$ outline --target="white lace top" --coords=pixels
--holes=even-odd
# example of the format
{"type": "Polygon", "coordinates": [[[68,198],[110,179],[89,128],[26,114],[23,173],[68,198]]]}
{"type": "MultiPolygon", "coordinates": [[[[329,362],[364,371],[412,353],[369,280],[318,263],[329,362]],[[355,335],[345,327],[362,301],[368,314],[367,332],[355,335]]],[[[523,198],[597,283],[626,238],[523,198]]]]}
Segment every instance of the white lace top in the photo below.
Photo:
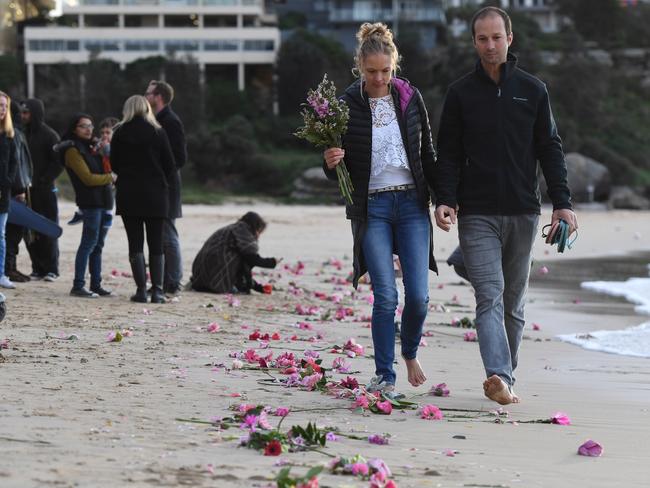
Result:
{"type": "Polygon", "coordinates": [[[379,98],[368,98],[372,115],[372,139],[371,172],[369,184],[369,190],[379,189],[395,185],[414,184],[400,130],[392,97],[391,95],[379,98]]]}

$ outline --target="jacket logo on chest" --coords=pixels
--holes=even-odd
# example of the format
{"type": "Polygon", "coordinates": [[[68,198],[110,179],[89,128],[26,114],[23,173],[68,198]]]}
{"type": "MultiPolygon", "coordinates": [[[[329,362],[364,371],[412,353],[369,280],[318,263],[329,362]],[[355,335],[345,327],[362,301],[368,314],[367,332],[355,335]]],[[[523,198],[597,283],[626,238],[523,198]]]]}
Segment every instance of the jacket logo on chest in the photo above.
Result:
{"type": "Polygon", "coordinates": [[[515,101],[526,102],[529,100],[526,98],[518,97],[514,97],[514,95],[512,98],[515,101]]]}

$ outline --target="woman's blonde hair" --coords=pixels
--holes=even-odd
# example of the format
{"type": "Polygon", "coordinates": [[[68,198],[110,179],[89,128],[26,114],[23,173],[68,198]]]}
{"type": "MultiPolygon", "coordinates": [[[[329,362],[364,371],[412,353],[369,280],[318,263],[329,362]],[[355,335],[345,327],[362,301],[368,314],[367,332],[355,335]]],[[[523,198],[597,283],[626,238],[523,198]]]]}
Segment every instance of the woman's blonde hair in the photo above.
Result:
{"type": "Polygon", "coordinates": [[[11,98],[4,92],[0,91],[0,97],[6,98],[7,102],[7,111],[4,120],[0,121],[0,132],[5,133],[7,137],[12,138],[14,137],[15,133],[11,115],[11,98]]]}
{"type": "Polygon", "coordinates": [[[141,116],[151,125],[156,128],[160,128],[161,127],[157,120],[149,103],[143,95],[133,95],[126,100],[123,107],[123,117],[118,126],[120,126],[130,121],[137,116],[141,116]]]}
{"type": "Polygon", "coordinates": [[[363,61],[367,56],[375,54],[384,54],[390,56],[393,75],[395,75],[399,67],[399,63],[401,58],[393,39],[393,34],[386,24],[377,22],[379,23],[365,23],[361,25],[356,35],[358,43],[354,59],[356,65],[352,72],[357,76],[361,75],[363,61]]]}

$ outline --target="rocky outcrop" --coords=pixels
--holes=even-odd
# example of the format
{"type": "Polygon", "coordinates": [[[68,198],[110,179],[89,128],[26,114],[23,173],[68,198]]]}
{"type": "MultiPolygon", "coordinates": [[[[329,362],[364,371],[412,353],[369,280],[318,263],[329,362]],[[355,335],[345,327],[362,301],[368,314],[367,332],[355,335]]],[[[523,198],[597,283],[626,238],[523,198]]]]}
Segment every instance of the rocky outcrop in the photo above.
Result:
{"type": "Polygon", "coordinates": [[[338,184],[335,180],[329,180],[325,175],[321,167],[314,167],[306,170],[297,178],[294,181],[294,189],[290,197],[300,200],[313,200],[322,201],[328,203],[342,203],[343,201],[339,191],[338,184]]]}
{"type": "MultiPolygon", "coordinates": [[[[567,166],[568,180],[574,202],[582,202],[607,201],[610,195],[611,189],[611,176],[607,167],[600,163],[588,157],[578,153],[568,153],[565,157],[567,166]]],[[[542,176],[540,179],[540,189],[544,201],[547,201],[546,188],[546,184],[542,176]]]]}
{"type": "Polygon", "coordinates": [[[608,203],[609,208],[636,210],[650,210],[650,200],[632,188],[627,186],[614,186],[608,203]]]}

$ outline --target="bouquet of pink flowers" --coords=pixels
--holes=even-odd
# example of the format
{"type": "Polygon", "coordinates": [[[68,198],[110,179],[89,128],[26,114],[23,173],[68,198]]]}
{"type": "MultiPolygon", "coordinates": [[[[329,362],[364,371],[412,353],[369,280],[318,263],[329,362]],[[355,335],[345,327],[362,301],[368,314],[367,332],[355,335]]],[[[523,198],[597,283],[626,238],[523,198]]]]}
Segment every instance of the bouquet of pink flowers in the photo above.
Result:
{"type": "MultiPolygon", "coordinates": [[[[349,118],[349,109],[347,105],[336,97],[336,89],[334,83],[327,79],[326,73],[316,90],[309,90],[307,99],[307,103],[302,104],[303,108],[301,112],[304,123],[293,135],[310,142],[318,147],[341,147],[343,134],[347,131],[347,125],[349,118]]],[[[353,186],[345,164],[342,160],[336,167],[340,192],[348,204],[352,204],[352,196],[353,186]]]]}

